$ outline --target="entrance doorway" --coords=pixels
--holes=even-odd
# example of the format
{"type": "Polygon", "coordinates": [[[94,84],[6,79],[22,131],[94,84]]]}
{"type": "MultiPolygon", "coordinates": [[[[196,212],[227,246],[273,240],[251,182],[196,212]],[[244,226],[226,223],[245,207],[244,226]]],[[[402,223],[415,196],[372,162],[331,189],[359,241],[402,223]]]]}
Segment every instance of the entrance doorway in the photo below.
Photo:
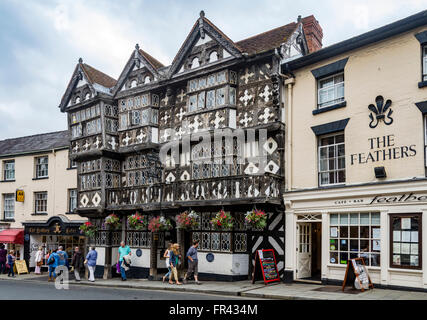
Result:
{"type": "Polygon", "coordinates": [[[301,222],[297,223],[297,265],[296,276],[297,280],[321,281],[321,222],[316,222],[312,221],[310,222],[301,222]]]}

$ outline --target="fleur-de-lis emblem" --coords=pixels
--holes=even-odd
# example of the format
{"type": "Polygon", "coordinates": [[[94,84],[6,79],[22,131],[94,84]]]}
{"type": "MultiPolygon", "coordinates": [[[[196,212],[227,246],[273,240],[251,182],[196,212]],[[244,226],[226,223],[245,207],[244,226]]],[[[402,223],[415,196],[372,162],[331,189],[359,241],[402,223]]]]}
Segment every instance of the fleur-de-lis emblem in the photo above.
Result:
{"type": "Polygon", "coordinates": [[[371,128],[375,128],[378,124],[381,120],[382,121],[387,125],[389,125],[393,123],[393,118],[390,117],[393,112],[391,108],[392,101],[388,99],[384,105],[384,98],[381,96],[377,96],[375,100],[376,104],[376,107],[372,104],[369,105],[368,108],[371,112],[369,115],[370,120],[369,127],[371,128]],[[374,116],[375,113],[375,118],[374,116]]]}

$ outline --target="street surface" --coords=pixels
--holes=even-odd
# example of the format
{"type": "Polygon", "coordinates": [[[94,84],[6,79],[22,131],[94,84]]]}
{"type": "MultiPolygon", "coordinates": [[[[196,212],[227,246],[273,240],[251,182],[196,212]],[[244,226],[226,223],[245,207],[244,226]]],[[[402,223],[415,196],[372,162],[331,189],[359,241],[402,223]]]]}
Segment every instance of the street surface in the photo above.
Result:
{"type": "Polygon", "coordinates": [[[84,285],[75,285],[70,280],[70,285],[68,290],[57,290],[53,282],[27,281],[1,280],[0,283],[0,300],[93,300],[232,300],[251,299],[249,298],[224,296],[198,293],[173,292],[162,290],[151,290],[124,288],[95,287],[84,285]]]}

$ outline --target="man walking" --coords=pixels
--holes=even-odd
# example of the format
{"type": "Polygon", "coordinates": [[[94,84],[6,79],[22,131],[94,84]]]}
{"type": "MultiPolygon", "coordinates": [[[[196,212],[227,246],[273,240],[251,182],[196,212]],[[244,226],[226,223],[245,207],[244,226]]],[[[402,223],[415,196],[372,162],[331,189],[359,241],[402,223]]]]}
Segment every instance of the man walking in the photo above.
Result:
{"type": "Polygon", "coordinates": [[[80,251],[79,247],[75,247],[75,251],[73,256],[71,264],[74,269],[75,280],[78,282],[81,280],[80,277],[80,271],[84,268],[83,257],[81,252],[80,251]]]}
{"type": "Polygon", "coordinates": [[[94,275],[96,266],[97,256],[97,252],[95,249],[95,247],[91,247],[89,252],[86,257],[86,259],[84,263],[87,264],[89,271],[89,278],[88,280],[92,282],[95,282],[95,277],[94,275]]]}
{"type": "Polygon", "coordinates": [[[125,245],[125,243],[126,242],[122,241],[118,250],[118,263],[119,263],[122,280],[122,281],[126,281],[126,271],[124,267],[125,266],[122,266],[124,258],[124,256],[131,255],[131,250],[129,246],[125,245]]]}
{"type": "Polygon", "coordinates": [[[188,268],[187,272],[184,277],[183,282],[187,284],[187,277],[191,275],[194,271],[194,277],[197,285],[201,283],[198,280],[198,262],[197,249],[200,241],[194,240],[192,245],[185,256],[188,258],[188,268]]]}

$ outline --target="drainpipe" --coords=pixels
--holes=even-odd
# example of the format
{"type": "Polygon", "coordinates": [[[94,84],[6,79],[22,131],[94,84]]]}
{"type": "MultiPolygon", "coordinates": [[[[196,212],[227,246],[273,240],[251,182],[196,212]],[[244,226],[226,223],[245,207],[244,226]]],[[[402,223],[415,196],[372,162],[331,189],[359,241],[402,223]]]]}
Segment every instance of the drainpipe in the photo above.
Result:
{"type": "Polygon", "coordinates": [[[288,92],[287,116],[286,119],[287,134],[286,141],[287,141],[286,146],[288,147],[286,151],[286,160],[287,166],[286,164],[287,172],[286,176],[287,186],[287,190],[292,190],[292,174],[293,170],[292,155],[292,139],[293,125],[292,127],[293,121],[292,115],[293,103],[293,94],[292,90],[295,83],[295,78],[293,77],[285,80],[285,86],[287,86],[288,92]]]}

